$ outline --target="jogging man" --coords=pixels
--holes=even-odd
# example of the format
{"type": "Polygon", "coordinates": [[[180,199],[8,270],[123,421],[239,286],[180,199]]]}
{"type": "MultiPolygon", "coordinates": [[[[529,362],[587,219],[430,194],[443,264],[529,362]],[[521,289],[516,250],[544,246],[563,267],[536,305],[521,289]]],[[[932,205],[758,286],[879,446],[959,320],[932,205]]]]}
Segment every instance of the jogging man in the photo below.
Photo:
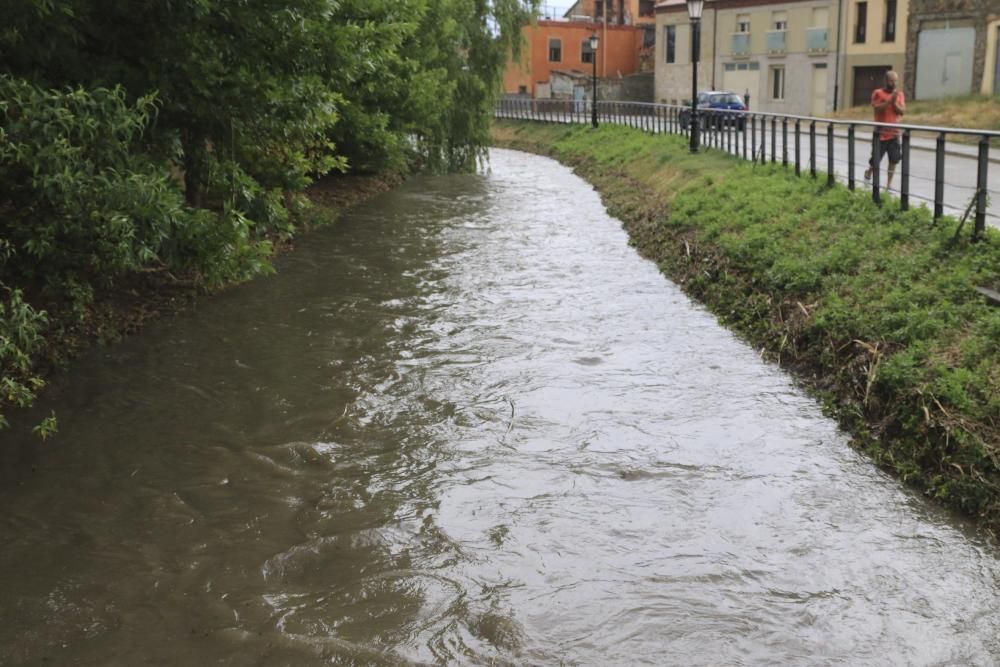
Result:
{"type": "MultiPolygon", "coordinates": [[[[871,104],[874,110],[874,121],[881,123],[898,123],[899,119],[905,112],[905,101],[903,93],[898,87],[898,74],[894,71],[890,70],[886,72],[883,87],[873,91],[871,98],[871,104]]],[[[889,161],[886,191],[891,187],[896,165],[901,161],[900,130],[882,126],[879,130],[879,161],[882,155],[888,154],[889,161]]],[[[864,175],[865,180],[869,180],[872,175],[872,170],[878,167],[875,162],[875,157],[874,153],[869,162],[869,166],[864,175]]]]}

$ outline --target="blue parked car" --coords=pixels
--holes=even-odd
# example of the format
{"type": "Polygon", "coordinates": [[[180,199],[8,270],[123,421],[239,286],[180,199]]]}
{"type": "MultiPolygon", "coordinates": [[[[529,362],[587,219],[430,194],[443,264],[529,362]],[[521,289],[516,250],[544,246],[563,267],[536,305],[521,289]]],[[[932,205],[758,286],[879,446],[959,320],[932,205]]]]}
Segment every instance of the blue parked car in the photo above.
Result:
{"type": "MultiPolygon", "coordinates": [[[[702,129],[712,126],[717,128],[725,124],[734,123],[740,131],[744,128],[746,119],[743,115],[747,110],[743,100],[738,94],[728,91],[706,91],[698,94],[698,110],[710,110],[713,113],[702,115],[700,125],[702,129]]],[[[690,119],[690,109],[685,109],[680,112],[680,121],[682,128],[687,129],[690,119]]]]}

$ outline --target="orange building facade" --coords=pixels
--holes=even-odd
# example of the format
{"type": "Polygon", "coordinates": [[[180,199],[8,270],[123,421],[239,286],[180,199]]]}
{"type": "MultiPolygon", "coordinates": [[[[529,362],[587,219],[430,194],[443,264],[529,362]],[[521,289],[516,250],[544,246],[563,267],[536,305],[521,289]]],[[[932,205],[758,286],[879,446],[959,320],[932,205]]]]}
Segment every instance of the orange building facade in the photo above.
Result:
{"type": "Polygon", "coordinates": [[[584,21],[558,21],[540,20],[522,28],[523,44],[520,62],[509,61],[504,76],[504,91],[509,94],[525,94],[535,97],[538,84],[548,82],[553,71],[592,74],[594,66],[589,47],[589,38],[596,33],[600,39],[596,57],[596,69],[598,78],[621,77],[636,73],[640,68],[640,57],[644,41],[644,28],[630,25],[608,25],[584,21]]]}

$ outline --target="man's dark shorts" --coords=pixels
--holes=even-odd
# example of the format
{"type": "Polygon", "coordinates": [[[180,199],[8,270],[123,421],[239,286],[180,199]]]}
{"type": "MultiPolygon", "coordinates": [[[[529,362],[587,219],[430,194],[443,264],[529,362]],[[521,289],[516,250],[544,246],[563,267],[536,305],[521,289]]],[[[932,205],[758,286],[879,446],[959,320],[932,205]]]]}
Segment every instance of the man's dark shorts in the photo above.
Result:
{"type": "MultiPolygon", "coordinates": [[[[893,165],[898,164],[901,160],[901,146],[899,137],[894,137],[890,139],[880,139],[880,152],[879,154],[881,162],[881,156],[888,154],[889,163],[893,165]]],[[[874,155],[870,160],[870,165],[874,165],[874,155]]]]}

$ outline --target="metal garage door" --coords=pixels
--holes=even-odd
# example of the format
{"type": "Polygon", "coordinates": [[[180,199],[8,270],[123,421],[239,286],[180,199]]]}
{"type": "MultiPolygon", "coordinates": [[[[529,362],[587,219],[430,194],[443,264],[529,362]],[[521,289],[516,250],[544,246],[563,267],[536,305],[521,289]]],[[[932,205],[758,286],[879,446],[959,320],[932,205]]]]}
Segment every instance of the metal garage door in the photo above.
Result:
{"type": "Polygon", "coordinates": [[[759,82],[759,63],[740,62],[742,63],[728,63],[724,64],[723,83],[723,89],[737,94],[742,97],[749,91],[750,97],[750,108],[759,109],[759,98],[760,93],[759,82]]]}
{"type": "MultiPolygon", "coordinates": [[[[851,106],[870,106],[872,92],[876,89],[884,85],[885,73],[893,68],[887,64],[878,66],[854,67],[854,78],[852,100],[851,106]]],[[[910,91],[903,91],[906,94],[910,91]]]]}
{"type": "Polygon", "coordinates": [[[973,59],[975,38],[975,28],[970,26],[955,27],[950,26],[920,30],[918,41],[916,84],[915,96],[919,99],[966,95],[972,92],[973,59]]]}

